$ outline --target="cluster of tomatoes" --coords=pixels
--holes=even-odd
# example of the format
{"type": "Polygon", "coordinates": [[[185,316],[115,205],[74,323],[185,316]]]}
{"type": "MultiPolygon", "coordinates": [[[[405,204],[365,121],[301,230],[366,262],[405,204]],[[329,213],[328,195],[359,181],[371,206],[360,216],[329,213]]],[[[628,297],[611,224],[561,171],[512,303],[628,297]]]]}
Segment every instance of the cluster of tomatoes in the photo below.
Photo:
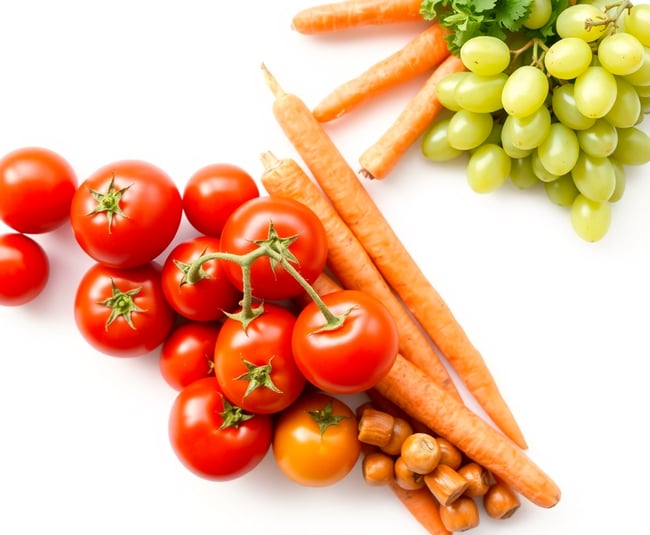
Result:
{"type": "Polygon", "coordinates": [[[206,166],[191,176],[182,192],[162,169],[140,160],[116,161],[100,168],[80,183],[66,159],[44,148],[33,147],[14,150],[0,159],[0,219],[16,232],[0,235],[0,305],[19,305],[34,299],[47,283],[49,266],[45,251],[28,235],[47,232],[69,223],[77,243],[94,262],[78,283],[74,304],[74,320],[81,334],[95,350],[116,357],[135,357],[159,350],[161,376],[178,393],[169,414],[169,438],[174,452],[188,469],[206,479],[227,480],[251,471],[271,449],[283,474],[303,485],[318,486],[332,484],[346,475],[358,461],[360,445],[355,414],[337,395],[360,393],[374,386],[389,370],[397,352],[398,334],[393,320],[381,303],[365,293],[342,290],[319,296],[308,289],[327,267],[327,237],[320,219],[307,207],[290,199],[262,195],[252,177],[239,167],[224,163],[206,166]],[[197,235],[178,243],[173,243],[184,213],[197,235]]]}

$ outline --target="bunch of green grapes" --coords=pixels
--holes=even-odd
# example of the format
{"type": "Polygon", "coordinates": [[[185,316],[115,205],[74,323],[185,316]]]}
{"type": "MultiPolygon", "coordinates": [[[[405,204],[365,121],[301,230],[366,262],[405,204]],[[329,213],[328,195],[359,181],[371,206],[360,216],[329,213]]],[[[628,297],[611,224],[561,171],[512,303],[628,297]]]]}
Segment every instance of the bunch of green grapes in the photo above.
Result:
{"type": "MultiPolygon", "coordinates": [[[[625,189],[625,165],[642,165],[650,160],[650,137],[637,126],[650,110],[650,5],[625,2],[600,7],[592,3],[571,5],[558,15],[555,23],[556,37],[545,42],[535,39],[522,44],[489,36],[472,37],[462,45],[459,55],[468,71],[453,74],[441,80],[437,88],[437,98],[451,113],[436,121],[422,138],[422,153],[432,161],[446,161],[467,153],[467,179],[474,192],[485,193],[497,189],[509,179],[519,188],[526,189],[541,183],[552,202],[569,208],[571,222],[576,233],[586,241],[597,241],[606,234],[611,222],[611,203],[619,201],[625,189]]],[[[529,27],[546,23],[545,0],[535,0],[539,10],[531,12],[529,27]]]]}

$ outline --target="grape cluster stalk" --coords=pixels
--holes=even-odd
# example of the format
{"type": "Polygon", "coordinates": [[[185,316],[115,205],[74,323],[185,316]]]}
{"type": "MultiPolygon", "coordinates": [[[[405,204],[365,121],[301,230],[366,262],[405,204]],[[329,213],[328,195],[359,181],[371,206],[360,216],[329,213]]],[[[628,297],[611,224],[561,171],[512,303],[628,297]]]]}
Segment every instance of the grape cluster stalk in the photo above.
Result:
{"type": "MultiPolygon", "coordinates": [[[[606,4],[597,2],[573,4],[559,13],[555,21],[555,37],[526,39],[525,32],[511,35],[505,41],[493,36],[481,35],[467,40],[458,52],[467,70],[444,78],[437,87],[437,98],[449,112],[434,122],[422,138],[421,151],[429,159],[438,163],[467,155],[466,177],[471,189],[479,193],[493,192],[509,180],[518,188],[526,190],[542,183],[548,200],[568,208],[573,229],[584,241],[595,242],[603,238],[609,229],[612,217],[611,205],[622,198],[626,185],[625,166],[646,164],[650,159],[650,137],[638,126],[650,109],[650,5],[622,1],[606,4]]],[[[532,29],[548,22],[550,0],[537,0],[525,26],[532,29]]]]}

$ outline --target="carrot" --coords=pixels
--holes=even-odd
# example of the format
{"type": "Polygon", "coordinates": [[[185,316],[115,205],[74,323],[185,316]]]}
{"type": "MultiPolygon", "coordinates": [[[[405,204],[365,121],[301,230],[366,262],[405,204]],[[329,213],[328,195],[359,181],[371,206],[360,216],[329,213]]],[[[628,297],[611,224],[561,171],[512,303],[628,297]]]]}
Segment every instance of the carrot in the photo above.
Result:
{"type": "Polygon", "coordinates": [[[436,88],[440,80],[450,74],[466,70],[459,57],[451,55],[436,68],[433,73],[379,139],[362,154],[359,161],[362,167],[361,173],[369,178],[378,179],[385,178],[406,152],[426,129],[440,112],[444,109],[436,97],[436,88]]]}
{"type": "Polygon", "coordinates": [[[502,480],[513,490],[539,506],[552,507],[558,503],[561,493],[556,483],[518,447],[514,443],[497,431],[479,416],[439,387],[423,373],[401,356],[398,356],[388,375],[375,386],[380,393],[395,403],[414,418],[422,422],[438,434],[450,441],[466,454],[469,458],[483,466],[502,480]]]}
{"type": "Polygon", "coordinates": [[[338,86],[319,103],[313,110],[315,117],[322,122],[330,121],[340,117],[355,107],[375,96],[387,90],[414,78],[437,66],[450,54],[445,38],[448,33],[440,24],[434,23],[426,29],[420,32],[405,45],[391,55],[376,63],[356,77],[349,80],[338,86]]]}
{"type": "Polygon", "coordinates": [[[440,513],[439,504],[427,488],[422,488],[414,490],[407,490],[402,488],[393,481],[389,485],[392,490],[397,497],[417,521],[432,535],[451,535],[451,532],[446,529],[440,517],[440,513]]]}
{"type": "Polygon", "coordinates": [[[447,305],[419,268],[330,137],[302,100],[295,95],[284,92],[270,72],[264,68],[267,83],[274,94],[273,112],[278,123],[342,219],[363,246],[385,280],[397,293],[437,346],[484,411],[503,432],[524,449],[526,442],[508,406],[502,396],[481,354],[472,344],[447,305]]]}
{"type": "Polygon", "coordinates": [[[327,3],[306,8],[295,14],[292,21],[292,28],[303,34],[310,34],[339,31],[362,26],[377,25],[423,21],[420,11],[421,0],[344,0],[337,2],[327,3]]]}
{"type": "MultiPolygon", "coordinates": [[[[331,270],[344,287],[367,292],[382,301],[396,321],[400,338],[400,350],[404,356],[412,361],[432,377],[442,386],[460,399],[460,396],[447,370],[440,360],[438,355],[420,329],[387,284],[361,245],[317,186],[299,165],[292,159],[279,160],[269,152],[261,156],[264,167],[261,182],[269,194],[292,198],[310,207],[323,223],[328,239],[328,264],[331,270]]],[[[328,284],[323,274],[314,286],[318,293],[321,284],[328,284]]]]}

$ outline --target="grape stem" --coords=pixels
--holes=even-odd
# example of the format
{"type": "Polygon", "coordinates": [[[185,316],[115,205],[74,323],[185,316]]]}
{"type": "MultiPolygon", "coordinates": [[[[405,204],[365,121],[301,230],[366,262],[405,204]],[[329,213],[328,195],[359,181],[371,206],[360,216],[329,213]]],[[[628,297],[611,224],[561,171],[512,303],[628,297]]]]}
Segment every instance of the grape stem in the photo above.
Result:
{"type": "Polygon", "coordinates": [[[629,11],[633,6],[631,0],[624,0],[611,4],[605,5],[603,9],[605,16],[596,20],[590,18],[585,21],[585,28],[589,29],[593,27],[611,25],[611,33],[615,33],[618,29],[618,25],[617,21],[624,11],[629,11]],[[615,9],[613,15],[608,14],[611,9],[615,9]]]}

